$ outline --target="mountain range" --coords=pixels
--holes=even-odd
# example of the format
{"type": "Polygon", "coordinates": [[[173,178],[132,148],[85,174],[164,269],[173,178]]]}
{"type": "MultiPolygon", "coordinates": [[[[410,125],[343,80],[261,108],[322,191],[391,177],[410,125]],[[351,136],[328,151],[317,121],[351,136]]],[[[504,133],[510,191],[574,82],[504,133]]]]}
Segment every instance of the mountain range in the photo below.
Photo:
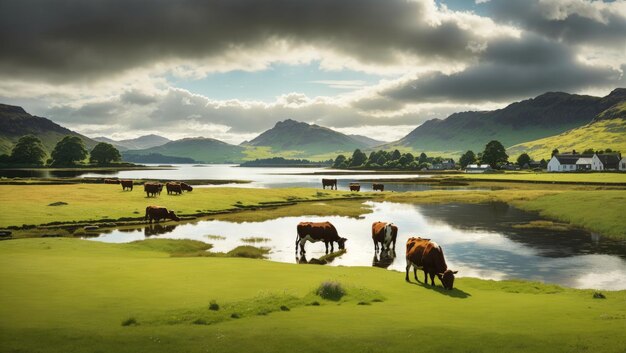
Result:
{"type": "Polygon", "coordinates": [[[123,151],[124,159],[147,163],[174,163],[173,161],[189,161],[212,163],[238,162],[255,159],[281,156],[287,158],[306,158],[314,160],[326,160],[340,153],[349,154],[358,148],[368,152],[374,149],[399,149],[455,157],[467,150],[481,151],[489,140],[500,140],[513,157],[527,151],[535,158],[549,158],[553,147],[562,150],[594,148],[598,149],[607,148],[626,151],[626,88],[617,88],[605,97],[597,97],[556,92],[549,92],[534,98],[513,103],[501,109],[490,111],[474,111],[455,113],[444,119],[433,119],[425,122],[398,141],[387,143],[358,135],[348,135],[328,128],[289,119],[277,122],[274,126],[251,140],[238,145],[233,145],[211,138],[197,137],[172,141],[157,135],[148,135],[134,139],[118,141],[102,137],[92,139],[65,128],[47,119],[30,115],[20,107],[0,104],[0,153],[10,153],[11,147],[24,134],[34,134],[41,138],[46,148],[51,151],[58,140],[69,134],[80,136],[89,149],[101,140],[113,144],[123,151]]]}

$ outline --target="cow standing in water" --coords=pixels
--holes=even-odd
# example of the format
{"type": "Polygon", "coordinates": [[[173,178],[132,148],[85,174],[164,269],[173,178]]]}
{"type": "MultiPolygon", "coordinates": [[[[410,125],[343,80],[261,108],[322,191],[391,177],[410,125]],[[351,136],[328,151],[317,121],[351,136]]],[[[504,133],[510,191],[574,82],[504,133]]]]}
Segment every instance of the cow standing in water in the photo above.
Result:
{"type": "Polygon", "coordinates": [[[333,190],[337,190],[337,179],[322,179],[323,189],[327,188],[326,187],[326,186],[330,186],[330,189],[333,190]]]}
{"type": "Polygon", "coordinates": [[[358,183],[350,183],[349,186],[350,191],[354,191],[359,192],[360,190],[360,184],[358,183]]]}
{"type": "Polygon", "coordinates": [[[152,221],[158,222],[162,219],[168,219],[176,221],[180,221],[180,218],[175,215],[174,211],[168,211],[167,208],[159,206],[147,206],[144,220],[149,220],[149,223],[152,223],[152,221]]]}
{"type": "Polygon", "coordinates": [[[345,244],[346,238],[339,237],[337,230],[330,222],[300,222],[297,226],[296,251],[297,253],[298,243],[300,246],[300,253],[301,255],[305,253],[304,246],[306,241],[315,242],[324,241],[326,248],[326,252],[328,255],[328,246],[330,242],[331,252],[334,252],[334,242],[338,242],[338,248],[341,250],[345,248],[345,244]]]}
{"type": "Polygon", "coordinates": [[[379,248],[379,242],[380,244],[381,253],[385,250],[395,250],[396,240],[398,231],[398,227],[392,223],[380,222],[374,222],[372,225],[372,239],[374,243],[375,247],[375,253],[379,248]],[[392,242],[393,246],[391,247],[392,242]]]}
{"type": "Polygon", "coordinates": [[[384,184],[380,184],[374,183],[372,189],[373,187],[373,191],[382,191],[380,192],[384,191],[384,184]]]}
{"type": "Polygon", "coordinates": [[[431,285],[435,286],[434,278],[437,276],[445,288],[451,290],[453,286],[455,275],[458,271],[453,271],[448,268],[444,256],[442,248],[438,244],[427,239],[411,237],[407,240],[406,247],[406,259],[407,260],[405,281],[409,282],[409,271],[412,265],[414,272],[414,277],[419,282],[416,272],[418,268],[422,268],[424,272],[424,282],[428,285],[428,275],[431,280],[431,285]]]}

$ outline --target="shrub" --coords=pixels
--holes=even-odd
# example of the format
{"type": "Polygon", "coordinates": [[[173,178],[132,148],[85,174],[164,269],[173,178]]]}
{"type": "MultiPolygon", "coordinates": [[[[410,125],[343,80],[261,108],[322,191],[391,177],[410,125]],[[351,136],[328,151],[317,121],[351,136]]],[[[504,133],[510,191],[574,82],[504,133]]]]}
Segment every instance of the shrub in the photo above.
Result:
{"type": "Polygon", "coordinates": [[[239,313],[232,313],[230,317],[234,319],[238,319],[242,317],[241,316],[239,313]]]}
{"type": "Polygon", "coordinates": [[[597,292],[594,292],[593,297],[595,299],[606,299],[606,297],[603,293],[599,292],[595,291],[597,292]]]}
{"type": "Polygon", "coordinates": [[[122,321],[121,325],[124,326],[133,326],[140,325],[134,317],[131,317],[127,319],[123,321],[122,321]]]}
{"type": "Polygon", "coordinates": [[[290,311],[290,310],[287,306],[283,305],[281,307],[280,305],[280,310],[283,311],[290,311]]]}
{"type": "Polygon", "coordinates": [[[323,283],[317,288],[316,294],[323,298],[323,299],[337,301],[341,299],[346,293],[341,284],[337,282],[328,281],[323,283]]]}
{"type": "Polygon", "coordinates": [[[265,255],[269,253],[269,248],[259,248],[252,246],[247,245],[245,246],[239,246],[225,254],[229,257],[235,257],[254,258],[256,259],[265,258],[265,255]]]}
{"type": "Polygon", "coordinates": [[[209,310],[218,311],[220,307],[219,304],[218,305],[214,299],[213,301],[211,301],[209,306],[209,310]]]}
{"type": "Polygon", "coordinates": [[[206,320],[200,318],[195,320],[191,323],[198,325],[206,325],[208,324],[206,320]]]}

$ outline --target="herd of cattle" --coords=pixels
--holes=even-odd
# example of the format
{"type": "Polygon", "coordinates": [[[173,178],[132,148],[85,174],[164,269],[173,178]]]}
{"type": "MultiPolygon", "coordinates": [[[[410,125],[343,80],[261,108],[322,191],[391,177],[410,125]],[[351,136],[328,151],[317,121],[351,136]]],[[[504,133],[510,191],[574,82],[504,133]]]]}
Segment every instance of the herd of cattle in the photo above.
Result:
{"type": "MultiPolygon", "coordinates": [[[[410,282],[409,277],[409,270],[413,268],[415,280],[419,281],[417,274],[417,269],[422,269],[424,273],[424,281],[427,285],[430,276],[431,285],[435,285],[434,278],[438,277],[445,289],[453,289],[455,274],[459,271],[452,271],[447,266],[441,246],[430,239],[418,237],[412,237],[407,240],[406,247],[406,271],[405,280],[410,282]]],[[[326,254],[330,251],[334,252],[334,245],[336,241],[340,250],[345,249],[346,238],[340,237],[335,227],[329,222],[302,222],[297,225],[296,254],[299,246],[301,256],[306,252],[304,247],[306,242],[324,242],[326,247],[326,254]]],[[[395,252],[395,248],[398,231],[398,227],[392,223],[382,222],[373,222],[372,227],[372,239],[374,243],[375,253],[380,249],[381,254],[385,252],[395,252]]]]}
{"type": "MultiPolygon", "coordinates": [[[[330,187],[331,190],[337,190],[337,179],[322,179],[322,185],[324,190],[326,187],[330,187]]],[[[359,192],[360,190],[360,184],[358,183],[349,183],[349,190],[359,192]]],[[[379,183],[373,183],[372,186],[373,191],[384,191],[384,185],[379,183]]]]}
{"type": "MultiPolygon", "coordinates": [[[[184,182],[166,182],[165,185],[168,195],[172,194],[176,194],[180,195],[185,191],[191,192],[193,189],[193,187],[184,182]]],[[[155,197],[161,194],[164,184],[157,182],[144,182],[144,191],[147,195],[147,197],[155,197]]],[[[120,184],[125,192],[127,190],[132,191],[134,183],[133,180],[109,179],[104,179],[104,184],[120,184]]]]}

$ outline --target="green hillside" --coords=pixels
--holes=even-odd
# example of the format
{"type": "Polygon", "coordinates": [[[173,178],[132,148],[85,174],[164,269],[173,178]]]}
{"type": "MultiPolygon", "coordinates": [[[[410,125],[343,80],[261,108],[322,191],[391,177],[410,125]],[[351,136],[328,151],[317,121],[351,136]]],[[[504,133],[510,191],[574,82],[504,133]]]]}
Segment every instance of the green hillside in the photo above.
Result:
{"type": "Polygon", "coordinates": [[[277,123],[273,128],[264,132],[254,139],[241,145],[256,147],[269,147],[274,154],[284,156],[285,152],[288,157],[306,158],[311,156],[330,155],[336,156],[339,153],[351,152],[358,148],[366,148],[367,144],[349,136],[330,129],[313,124],[313,125],[288,119],[277,123]]]}
{"type": "MultiPolygon", "coordinates": [[[[153,154],[157,153],[166,156],[190,158],[198,162],[213,163],[240,162],[244,157],[244,147],[232,145],[212,138],[200,138],[187,138],[175,141],[169,142],[163,145],[141,150],[130,150],[125,152],[125,155],[141,156],[153,154]]],[[[141,158],[133,158],[137,161],[141,161],[141,158]]]]}
{"type": "MultiPolygon", "coordinates": [[[[402,139],[389,145],[391,147],[408,147],[418,151],[428,150],[433,151],[449,151],[482,150],[487,142],[491,140],[498,140],[506,146],[511,146],[525,142],[544,138],[564,133],[569,130],[581,127],[588,124],[601,113],[621,102],[626,102],[626,89],[616,89],[605,97],[596,97],[554,92],[546,93],[535,98],[511,104],[505,108],[493,111],[456,113],[443,120],[439,119],[430,120],[418,127],[402,139]]],[[[607,112],[606,116],[613,116],[614,112],[607,112]]]]}
{"type": "Polygon", "coordinates": [[[620,118],[609,120],[602,120],[577,128],[573,129],[557,135],[515,145],[507,149],[507,152],[510,156],[515,157],[524,152],[528,153],[534,159],[549,159],[554,148],[558,148],[561,152],[574,150],[579,151],[583,151],[588,148],[599,149],[611,148],[616,151],[626,152],[626,118],[620,118]]]}
{"type": "Polygon", "coordinates": [[[10,154],[14,145],[20,137],[30,134],[34,135],[41,139],[44,146],[49,153],[53,150],[57,142],[67,135],[79,136],[85,143],[88,149],[93,148],[98,142],[61,126],[45,118],[34,116],[26,112],[22,107],[0,104],[0,154],[10,154]]]}

